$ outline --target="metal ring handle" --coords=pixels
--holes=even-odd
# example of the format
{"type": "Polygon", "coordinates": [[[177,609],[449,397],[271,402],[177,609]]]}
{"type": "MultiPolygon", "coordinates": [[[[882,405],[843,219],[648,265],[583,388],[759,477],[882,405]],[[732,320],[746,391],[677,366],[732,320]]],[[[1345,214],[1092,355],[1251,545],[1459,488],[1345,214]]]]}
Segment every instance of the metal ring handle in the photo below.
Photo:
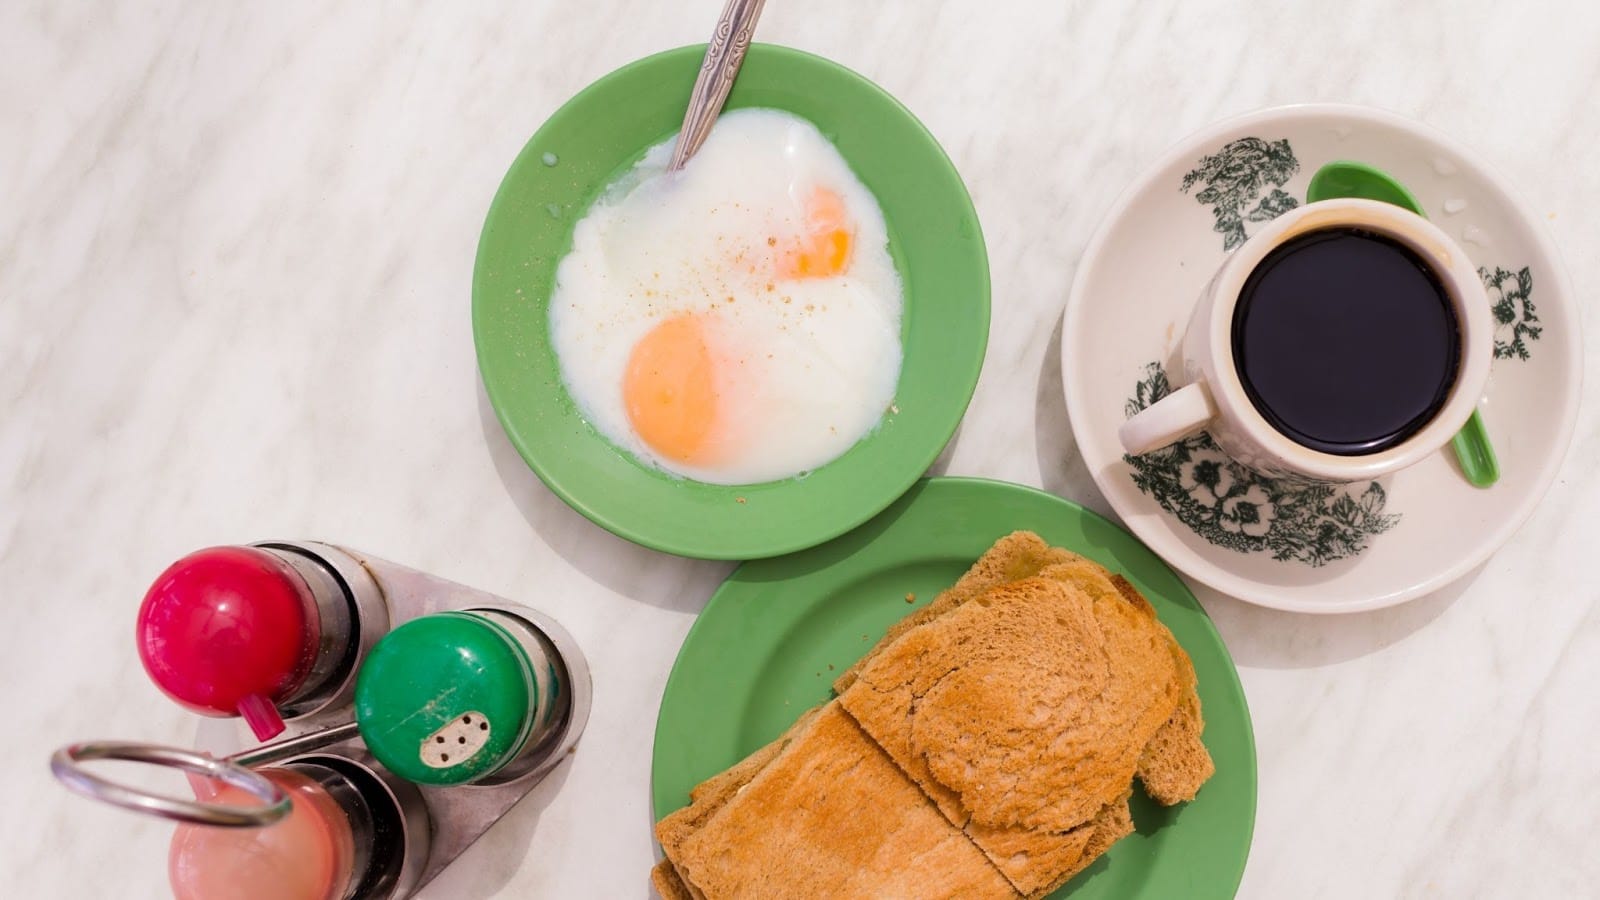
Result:
{"type": "Polygon", "coordinates": [[[101,741],[70,744],[57,750],[51,757],[51,771],[57,779],[74,792],[119,807],[177,821],[223,827],[261,827],[275,823],[287,815],[291,807],[290,797],[284,790],[260,774],[228,760],[216,759],[194,751],[141,743],[101,741]],[[87,771],[80,763],[94,760],[118,760],[167,767],[214,778],[259,798],[264,806],[235,806],[171,798],[119,784],[87,771]]]}

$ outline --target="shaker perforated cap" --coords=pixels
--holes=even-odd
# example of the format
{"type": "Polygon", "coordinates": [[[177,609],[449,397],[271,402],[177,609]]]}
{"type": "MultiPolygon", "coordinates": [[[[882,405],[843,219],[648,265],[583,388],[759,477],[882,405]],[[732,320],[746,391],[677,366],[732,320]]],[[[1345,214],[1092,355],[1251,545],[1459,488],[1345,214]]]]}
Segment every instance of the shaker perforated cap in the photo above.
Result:
{"type": "Polygon", "coordinates": [[[483,616],[465,612],[443,612],[408,621],[381,639],[361,667],[356,685],[355,710],[363,740],[379,762],[399,776],[413,782],[436,785],[461,784],[487,777],[517,757],[526,744],[533,728],[538,695],[528,655],[512,634],[483,616]]]}

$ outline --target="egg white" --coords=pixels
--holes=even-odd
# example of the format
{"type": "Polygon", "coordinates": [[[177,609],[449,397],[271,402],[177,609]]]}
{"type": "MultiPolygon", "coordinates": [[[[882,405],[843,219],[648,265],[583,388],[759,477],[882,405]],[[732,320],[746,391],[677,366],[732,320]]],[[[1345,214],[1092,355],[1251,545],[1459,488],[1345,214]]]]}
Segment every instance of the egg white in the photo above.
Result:
{"type": "Polygon", "coordinates": [[[892,404],[901,366],[902,287],[888,250],[887,228],[877,202],[834,147],[809,121],[772,109],[743,109],[723,114],[697,155],[675,176],[664,175],[673,140],[657,145],[591,207],[575,226],[572,249],[559,265],[550,305],[551,336],[565,387],[587,420],[607,439],[645,462],[684,477],[709,483],[748,484],[801,476],[835,459],[871,431],[892,404]],[[723,451],[716,463],[694,466],[660,456],[635,434],[626,412],[621,385],[633,346],[658,323],[684,313],[708,313],[708,338],[727,354],[717,373],[723,451]],[[768,239],[794,237],[804,231],[805,199],[818,185],[839,194],[855,232],[850,263],[841,276],[795,280],[778,278],[768,239]]]}

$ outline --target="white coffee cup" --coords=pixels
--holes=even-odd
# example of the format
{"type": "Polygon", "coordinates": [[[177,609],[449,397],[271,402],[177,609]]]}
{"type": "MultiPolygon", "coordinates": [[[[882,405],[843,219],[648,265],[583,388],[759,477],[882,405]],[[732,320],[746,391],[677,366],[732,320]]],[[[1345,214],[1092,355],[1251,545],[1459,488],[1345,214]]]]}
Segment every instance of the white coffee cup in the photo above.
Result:
{"type": "Polygon", "coordinates": [[[1188,325],[1182,346],[1183,386],[1124,422],[1118,433],[1125,451],[1137,456],[1205,430],[1230,457],[1270,476],[1291,475],[1319,481],[1342,482],[1374,479],[1412,465],[1444,446],[1470,417],[1484,390],[1493,355],[1493,326],[1489,302],[1473,264],[1459,246],[1434,224],[1409,211],[1387,203],[1351,198],[1322,201],[1299,207],[1274,219],[1228,256],[1201,296],[1188,325]],[[1336,455],[1302,445],[1272,426],[1250,401],[1233,359],[1234,309],[1248,277],[1273,249],[1305,233],[1335,228],[1357,228],[1393,239],[1413,251],[1436,274],[1452,305],[1461,343],[1455,380],[1443,405],[1427,424],[1401,442],[1372,454],[1336,455]]]}

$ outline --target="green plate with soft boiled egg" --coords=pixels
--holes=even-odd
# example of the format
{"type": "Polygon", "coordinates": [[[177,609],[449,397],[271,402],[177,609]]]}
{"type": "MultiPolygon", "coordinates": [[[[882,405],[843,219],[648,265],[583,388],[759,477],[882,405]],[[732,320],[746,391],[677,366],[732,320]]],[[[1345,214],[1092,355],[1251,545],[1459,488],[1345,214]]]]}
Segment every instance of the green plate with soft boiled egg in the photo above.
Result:
{"type": "Polygon", "coordinates": [[[933,137],[902,105],[866,79],[827,60],[789,48],[753,44],[716,130],[682,173],[658,174],[701,64],[704,46],[683,47],[634,62],[591,84],[552,115],[516,158],[493,201],[480,239],[473,284],[473,324],[479,364],[488,396],[511,442],[549,488],[577,511],[617,535],[658,550],[700,558],[749,559],[794,552],[842,534],[889,506],[926,471],[954,433],[975,388],[987,342],[990,279],[978,219],[960,177],[933,137]]]}

